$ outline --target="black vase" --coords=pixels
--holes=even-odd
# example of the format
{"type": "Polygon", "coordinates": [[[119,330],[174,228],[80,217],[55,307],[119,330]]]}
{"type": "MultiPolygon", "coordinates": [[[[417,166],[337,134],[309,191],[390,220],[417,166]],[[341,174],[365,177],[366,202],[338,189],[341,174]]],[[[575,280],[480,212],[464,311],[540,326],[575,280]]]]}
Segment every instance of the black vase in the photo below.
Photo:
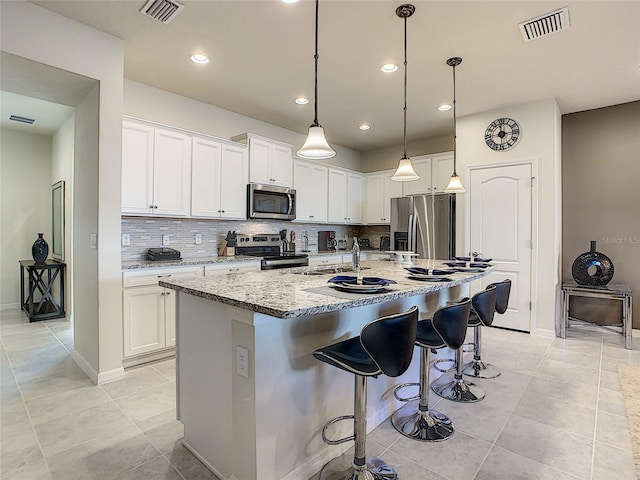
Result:
{"type": "Polygon", "coordinates": [[[612,279],[614,275],[614,267],[612,261],[605,255],[596,251],[596,241],[591,241],[591,250],[580,255],[574,260],[572,267],[572,275],[577,284],[592,286],[602,286],[608,284],[612,279]]]}
{"type": "Polygon", "coordinates": [[[38,233],[38,239],[33,243],[32,248],[32,255],[34,260],[36,264],[44,264],[48,256],[49,248],[47,243],[43,237],[44,233],[38,233]]]}

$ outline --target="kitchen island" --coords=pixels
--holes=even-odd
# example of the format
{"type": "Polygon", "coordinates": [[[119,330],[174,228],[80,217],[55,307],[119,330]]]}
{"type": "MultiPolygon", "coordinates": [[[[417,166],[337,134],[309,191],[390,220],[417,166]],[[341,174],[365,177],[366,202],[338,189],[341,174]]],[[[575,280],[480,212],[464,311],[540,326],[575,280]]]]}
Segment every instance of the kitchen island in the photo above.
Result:
{"type": "MultiPolygon", "coordinates": [[[[320,432],[325,422],[334,417],[353,413],[353,376],[322,364],[311,357],[315,348],[358,335],[365,324],[380,316],[403,311],[417,304],[422,315],[431,315],[439,306],[469,294],[469,283],[486,275],[488,271],[447,275],[452,281],[434,283],[410,280],[404,266],[388,261],[363,262],[363,275],[396,280],[387,291],[373,294],[348,293],[335,290],[327,282],[332,273],[313,272],[311,268],[268,271],[183,280],[161,281],[159,285],[178,291],[177,330],[177,416],[185,425],[184,444],[220,478],[227,480],[305,480],[321,469],[323,464],[352,447],[350,442],[335,447],[322,443],[320,432]]],[[[409,371],[399,378],[379,377],[368,382],[368,431],[376,427],[401,405],[393,397],[393,386],[401,382],[418,381],[418,349],[409,371]]],[[[351,422],[341,422],[329,436],[344,436],[352,433],[351,422]]],[[[417,260],[413,266],[444,268],[441,261],[417,260]]]]}

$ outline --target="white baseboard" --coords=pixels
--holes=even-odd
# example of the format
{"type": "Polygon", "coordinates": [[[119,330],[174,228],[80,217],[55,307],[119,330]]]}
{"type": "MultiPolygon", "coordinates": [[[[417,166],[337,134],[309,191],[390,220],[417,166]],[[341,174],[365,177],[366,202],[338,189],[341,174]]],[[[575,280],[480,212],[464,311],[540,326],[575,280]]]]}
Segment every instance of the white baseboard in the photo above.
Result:
{"type": "Polygon", "coordinates": [[[530,333],[533,335],[545,337],[549,337],[553,338],[557,336],[554,329],[548,329],[536,328],[530,333]]]}
{"type": "Polygon", "coordinates": [[[134,366],[171,357],[175,357],[176,353],[176,347],[171,347],[171,348],[158,352],[150,353],[128,358],[123,358],[122,363],[124,368],[128,368],[134,366]]]}
{"type": "Polygon", "coordinates": [[[0,311],[9,310],[19,310],[20,308],[20,303],[12,303],[8,304],[4,304],[0,305],[0,311]]]}
{"type": "Polygon", "coordinates": [[[640,329],[632,329],[632,338],[640,337],[640,329]]]}
{"type": "Polygon", "coordinates": [[[98,375],[97,371],[93,367],[78,351],[78,350],[74,348],[71,353],[72,358],[76,363],[97,386],[98,375]]]}
{"type": "Polygon", "coordinates": [[[109,383],[118,380],[125,378],[125,372],[124,367],[120,367],[104,372],[98,373],[98,378],[97,385],[101,385],[109,383]]]}
{"type": "Polygon", "coordinates": [[[75,349],[72,352],[72,358],[91,380],[97,385],[101,385],[125,378],[125,372],[123,367],[119,367],[105,372],[98,373],[92,365],[75,349]]]}

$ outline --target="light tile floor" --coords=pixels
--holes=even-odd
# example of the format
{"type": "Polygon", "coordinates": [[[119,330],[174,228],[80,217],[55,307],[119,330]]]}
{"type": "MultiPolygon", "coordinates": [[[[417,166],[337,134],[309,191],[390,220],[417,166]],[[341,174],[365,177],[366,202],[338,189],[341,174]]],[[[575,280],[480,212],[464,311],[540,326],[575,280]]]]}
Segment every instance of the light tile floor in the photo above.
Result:
{"type": "MultiPolygon", "coordinates": [[[[499,379],[476,381],[488,393],[484,401],[474,404],[457,404],[432,395],[431,406],[451,417],[457,429],[453,437],[442,443],[423,443],[412,441],[396,433],[387,420],[367,436],[367,450],[395,466],[402,480],[499,480],[503,479],[560,480],[635,480],[629,433],[616,369],[619,363],[640,364],[640,351],[625,351],[621,336],[593,328],[571,329],[567,340],[539,337],[496,329],[485,329],[483,358],[503,370],[499,379]]],[[[29,322],[19,310],[3,310],[0,315],[0,478],[7,480],[97,479],[132,480],[201,480],[217,478],[181,445],[182,426],[175,418],[175,360],[169,360],[127,370],[125,379],[101,386],[94,386],[69,356],[73,347],[72,328],[66,321],[29,322]]]]}

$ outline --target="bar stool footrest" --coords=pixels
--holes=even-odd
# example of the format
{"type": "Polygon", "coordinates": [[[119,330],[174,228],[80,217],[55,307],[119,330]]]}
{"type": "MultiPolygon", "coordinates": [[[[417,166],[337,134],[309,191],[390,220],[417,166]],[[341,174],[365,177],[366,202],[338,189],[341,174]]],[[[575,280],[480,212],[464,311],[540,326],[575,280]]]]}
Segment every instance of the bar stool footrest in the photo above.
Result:
{"type": "Polygon", "coordinates": [[[331,445],[336,445],[355,440],[355,435],[350,436],[335,440],[329,439],[326,435],[326,431],[329,427],[338,422],[346,420],[350,420],[355,421],[355,415],[346,415],[334,418],[330,420],[323,426],[322,433],[322,438],[325,443],[331,445]]]}
{"type": "Polygon", "coordinates": [[[409,402],[420,399],[420,383],[416,382],[411,383],[404,383],[397,386],[394,390],[394,396],[398,401],[405,402],[409,402]],[[400,397],[398,393],[401,389],[410,387],[418,387],[418,394],[412,397],[400,397]]]}

